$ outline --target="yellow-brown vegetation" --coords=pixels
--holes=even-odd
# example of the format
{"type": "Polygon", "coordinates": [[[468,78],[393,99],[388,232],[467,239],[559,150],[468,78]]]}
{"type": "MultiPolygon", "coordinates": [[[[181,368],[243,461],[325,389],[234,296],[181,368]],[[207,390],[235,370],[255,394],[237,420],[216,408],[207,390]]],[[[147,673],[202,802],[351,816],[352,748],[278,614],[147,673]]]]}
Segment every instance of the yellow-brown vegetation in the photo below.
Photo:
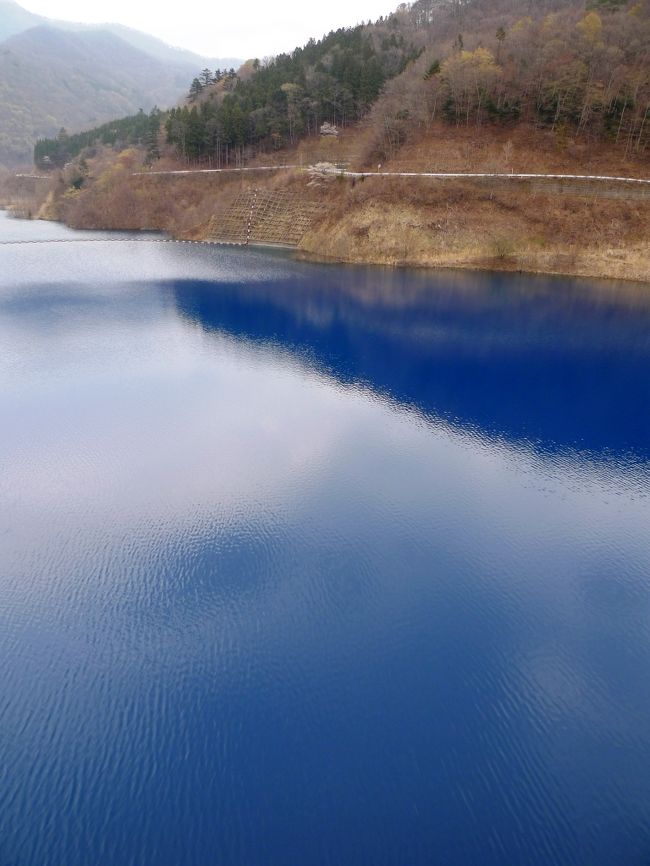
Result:
{"type": "Polygon", "coordinates": [[[369,177],[364,183],[346,187],[323,221],[304,236],[299,248],[306,254],[332,260],[407,266],[448,267],[539,272],[650,281],[650,201],[577,196],[556,191],[549,193],[529,190],[514,183],[490,189],[467,181],[448,183],[386,179],[369,177]]]}

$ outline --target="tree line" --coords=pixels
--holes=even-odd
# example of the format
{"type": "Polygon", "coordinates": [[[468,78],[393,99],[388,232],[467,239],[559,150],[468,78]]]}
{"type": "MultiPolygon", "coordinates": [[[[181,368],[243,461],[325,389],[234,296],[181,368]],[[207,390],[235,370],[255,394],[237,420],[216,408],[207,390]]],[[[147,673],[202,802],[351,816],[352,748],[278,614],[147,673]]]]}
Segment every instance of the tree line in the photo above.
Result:
{"type": "Polygon", "coordinates": [[[243,155],[293,144],[300,137],[317,133],[323,121],[342,127],[359,120],[368,110],[386,82],[402,71],[420,52],[398,32],[380,34],[376,28],[361,25],[354,28],[336,30],[319,41],[311,40],[303,47],[263,62],[255,60],[239,75],[230,72],[215,81],[208,77],[209,72],[193,80],[188,97],[188,104],[171,110],[165,124],[167,142],[175,146],[183,157],[190,159],[212,158],[228,161],[233,154],[243,155]]]}
{"type": "Polygon", "coordinates": [[[140,145],[145,147],[151,162],[159,157],[159,132],[163,113],[157,107],[148,114],[141,110],[136,114],[112,121],[87,131],[71,134],[62,128],[56,137],[39,139],[34,147],[34,164],[41,169],[62,167],[84,151],[99,144],[115,147],[120,149],[131,145],[140,145]]]}

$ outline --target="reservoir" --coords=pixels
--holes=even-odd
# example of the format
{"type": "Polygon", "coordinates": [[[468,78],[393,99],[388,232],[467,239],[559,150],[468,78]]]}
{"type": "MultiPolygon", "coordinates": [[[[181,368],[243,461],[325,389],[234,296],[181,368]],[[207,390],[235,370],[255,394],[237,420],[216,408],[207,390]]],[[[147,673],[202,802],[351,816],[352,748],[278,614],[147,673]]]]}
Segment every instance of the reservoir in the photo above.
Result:
{"type": "Polygon", "coordinates": [[[642,866],[650,861],[650,288],[549,277],[322,266],[294,261],[286,252],[168,242],[156,236],[75,232],[58,225],[0,217],[0,866],[561,866],[642,866]]]}

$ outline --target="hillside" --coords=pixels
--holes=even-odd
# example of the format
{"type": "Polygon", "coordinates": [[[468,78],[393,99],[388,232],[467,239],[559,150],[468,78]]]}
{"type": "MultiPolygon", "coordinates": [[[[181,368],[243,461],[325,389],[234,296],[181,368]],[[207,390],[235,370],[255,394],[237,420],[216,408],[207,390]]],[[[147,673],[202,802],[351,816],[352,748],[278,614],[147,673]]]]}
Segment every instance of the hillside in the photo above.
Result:
{"type": "Polygon", "coordinates": [[[411,5],[401,4],[395,13],[372,24],[336,30],[289,53],[261,62],[255,59],[240,69],[238,76],[188,80],[189,102],[173,110],[165,120],[166,140],[185,161],[222,166],[279,150],[318,133],[324,122],[342,129],[361,121],[371,131],[359,167],[395,158],[403,146],[439,120],[451,126],[485,130],[525,123],[553,131],[561,147],[573,136],[592,142],[606,141],[642,157],[650,147],[650,0],[589,0],[417,0],[411,5]]]}
{"type": "Polygon", "coordinates": [[[45,19],[43,17],[30,12],[24,9],[12,0],[0,0],[0,42],[33,27],[45,23],[45,19]]]}
{"type": "Polygon", "coordinates": [[[168,139],[184,157],[217,161],[245,158],[286,145],[316,132],[324,120],[343,128],[364,118],[375,134],[366,156],[369,163],[394,157],[406,142],[439,119],[456,127],[506,126],[524,122],[555,130],[559,141],[576,134],[594,141],[609,140],[641,154],[650,146],[650,5],[647,0],[601,4],[569,0],[419,0],[411,5],[402,4],[394,14],[369,25],[339,30],[258,67],[251,74],[193,110],[190,105],[172,115],[167,126],[168,139]]]}
{"type": "MultiPolygon", "coordinates": [[[[119,25],[106,25],[100,28],[51,20],[28,12],[9,0],[0,0],[0,165],[16,165],[30,162],[34,143],[40,137],[56,134],[62,127],[75,131],[158,105],[164,107],[175,104],[186,89],[188,80],[206,65],[219,63],[180,49],[175,49],[148,35],[119,25]]],[[[236,60],[227,57],[221,64],[237,64],[236,60]]]]}
{"type": "Polygon", "coordinates": [[[14,164],[31,161],[35,139],[54,134],[62,127],[77,129],[94,125],[122,115],[133,114],[140,108],[148,111],[155,105],[167,105],[176,101],[185,88],[186,69],[171,66],[134,49],[110,33],[99,31],[72,33],[41,26],[12,37],[0,45],[0,163],[14,164]]]}

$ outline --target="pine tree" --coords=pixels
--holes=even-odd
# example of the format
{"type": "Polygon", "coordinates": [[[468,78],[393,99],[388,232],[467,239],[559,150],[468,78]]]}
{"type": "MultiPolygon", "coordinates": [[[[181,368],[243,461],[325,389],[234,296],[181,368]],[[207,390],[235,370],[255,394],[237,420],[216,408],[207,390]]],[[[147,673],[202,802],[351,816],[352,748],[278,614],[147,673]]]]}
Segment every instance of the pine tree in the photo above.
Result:
{"type": "Polygon", "coordinates": [[[203,86],[199,78],[194,78],[190,87],[188,98],[189,102],[195,102],[203,90],[203,86]]]}
{"type": "Polygon", "coordinates": [[[146,149],[146,154],[145,163],[149,165],[160,158],[159,139],[160,129],[161,111],[155,106],[149,114],[148,123],[148,127],[145,141],[146,149]]]}

